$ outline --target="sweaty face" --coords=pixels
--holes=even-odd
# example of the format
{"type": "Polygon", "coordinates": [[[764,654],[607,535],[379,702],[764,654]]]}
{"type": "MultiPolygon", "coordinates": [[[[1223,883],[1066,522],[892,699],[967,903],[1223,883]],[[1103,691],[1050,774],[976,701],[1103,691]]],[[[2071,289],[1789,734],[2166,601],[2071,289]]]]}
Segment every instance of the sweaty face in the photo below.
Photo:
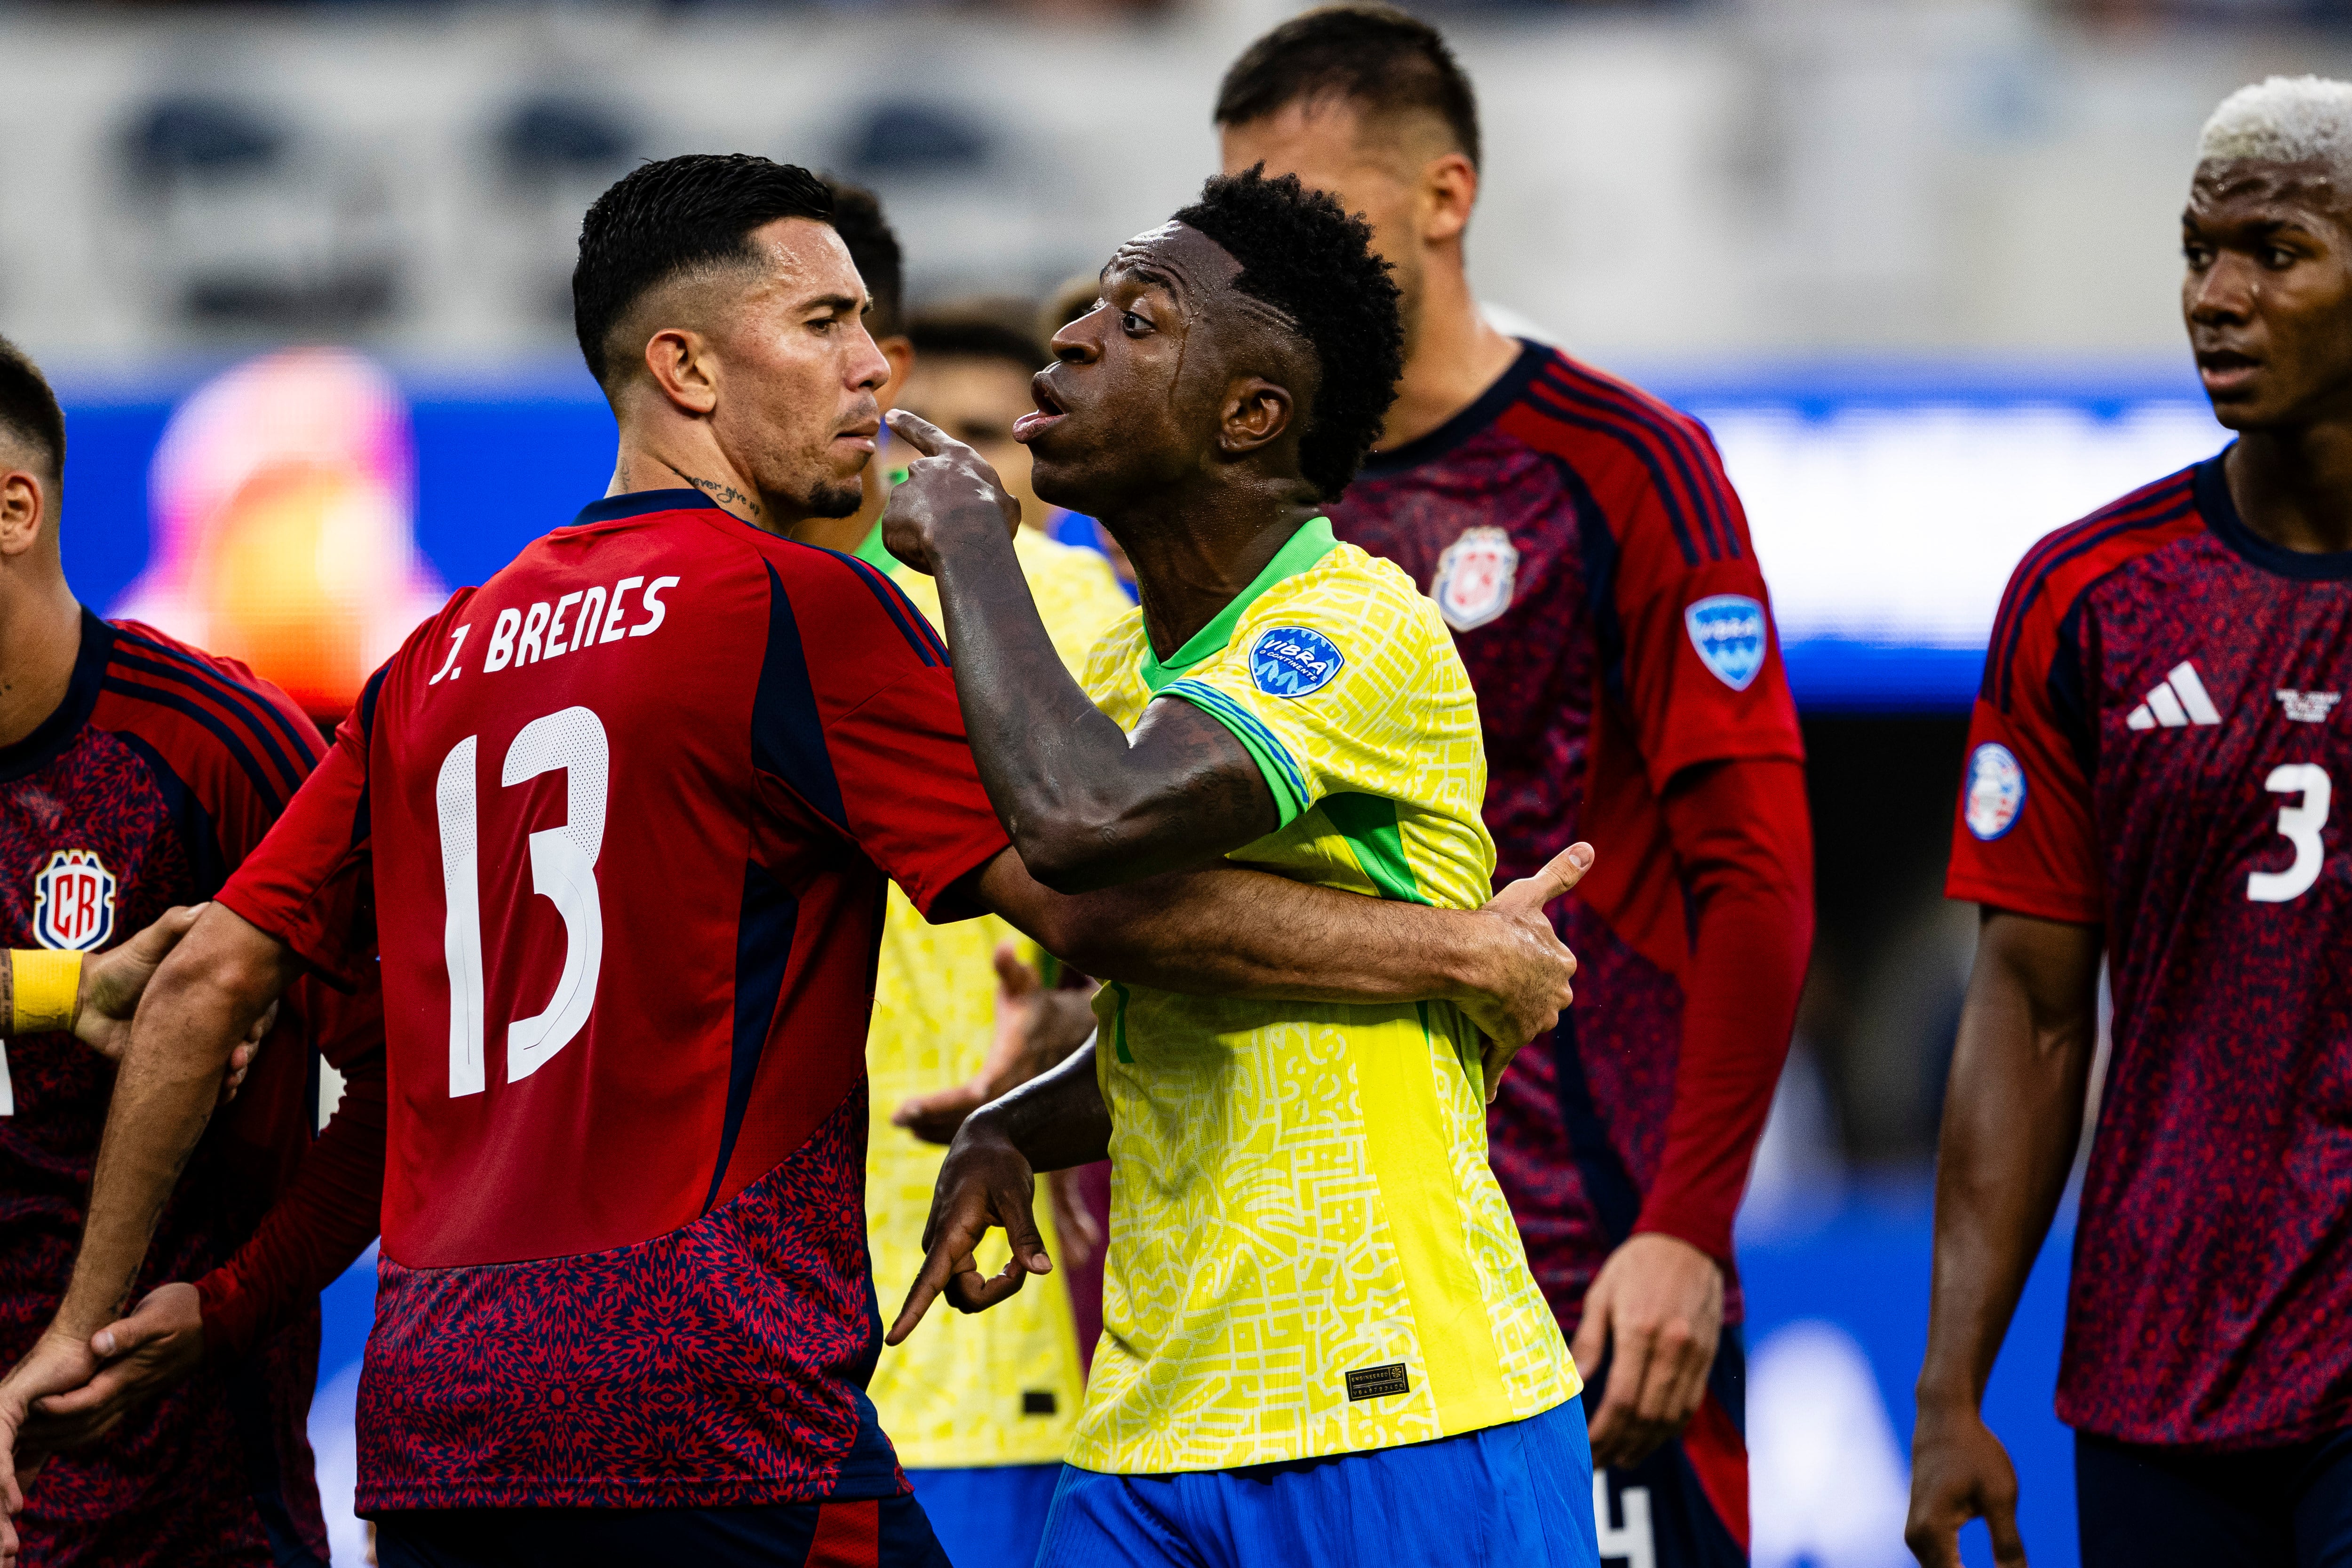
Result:
{"type": "Polygon", "coordinates": [[[1307,187],[1331,193],[1348,213],[1362,215],[1373,229],[1375,252],[1391,264],[1409,341],[1413,333],[1423,289],[1423,247],[1414,240],[1420,225],[1415,180],[1423,163],[1446,148],[1444,133],[1414,124],[1368,123],[1354,103],[1341,97],[1294,101],[1264,119],[1221,130],[1222,173],[1232,176],[1262,163],[1267,178],[1294,173],[1307,187]]]}
{"type": "Polygon", "coordinates": [[[866,291],[845,248],[829,224],[788,217],[755,230],[751,240],[763,260],[751,279],[709,324],[721,379],[718,403],[711,415],[713,434],[764,495],[808,517],[845,517],[856,511],[862,500],[859,476],[875,451],[880,416],[875,392],[887,379],[888,366],[862,322],[866,291]]]}
{"type": "Polygon", "coordinates": [[[2198,168],[2183,222],[2183,311],[2200,374],[2220,423],[2237,431],[2301,424],[2326,414],[2352,409],[2352,190],[2323,164],[2234,160],[2208,162],[2198,168]]]}
{"type": "Polygon", "coordinates": [[[1122,244],[1102,273],[1100,300],[1092,310],[1064,327],[1052,342],[1056,363],[1036,374],[1032,388],[1037,411],[1018,421],[1013,433],[1031,451],[1034,491],[1047,501],[1097,515],[1119,510],[1122,499],[1167,485],[1207,461],[1217,442],[1220,401],[1225,386],[1223,340],[1233,335],[1232,315],[1249,307],[1228,285],[1241,269],[1230,254],[1197,230],[1172,222],[1122,244]]]}
{"type": "Polygon", "coordinates": [[[1035,411],[1030,385],[1035,366],[1023,367],[1003,358],[929,353],[919,356],[898,398],[898,405],[924,417],[952,437],[974,447],[996,471],[1008,491],[1023,502],[1024,521],[1042,527],[1044,513],[1031,489],[1031,456],[1013,436],[1015,423],[1035,411]]]}

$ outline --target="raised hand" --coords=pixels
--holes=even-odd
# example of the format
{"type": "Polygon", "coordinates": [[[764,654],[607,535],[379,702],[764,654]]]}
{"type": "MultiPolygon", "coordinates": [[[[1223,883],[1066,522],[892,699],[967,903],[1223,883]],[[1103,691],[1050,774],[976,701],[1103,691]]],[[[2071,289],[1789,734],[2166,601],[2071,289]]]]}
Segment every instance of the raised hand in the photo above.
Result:
{"type": "Polygon", "coordinates": [[[1577,959],[1558,937],[1543,910],[1551,901],[1577,886],[1595,860],[1592,846],[1580,841],[1568,847],[1536,873],[1509,884],[1479,911],[1497,921],[1491,977],[1478,992],[1460,1004],[1488,1039],[1482,1061],[1486,1097],[1492,1102],[1509,1062],[1527,1043],[1556,1027],[1559,1013],[1572,1002],[1577,959]]]}
{"type": "Polygon", "coordinates": [[[893,489],[881,521],[884,544],[898,560],[927,574],[937,575],[940,550],[959,529],[995,527],[1007,538],[1021,521],[1021,503],[1005,489],[992,468],[972,448],[917,416],[901,409],[886,415],[893,436],[920,455],[908,468],[907,478],[893,489]]]}

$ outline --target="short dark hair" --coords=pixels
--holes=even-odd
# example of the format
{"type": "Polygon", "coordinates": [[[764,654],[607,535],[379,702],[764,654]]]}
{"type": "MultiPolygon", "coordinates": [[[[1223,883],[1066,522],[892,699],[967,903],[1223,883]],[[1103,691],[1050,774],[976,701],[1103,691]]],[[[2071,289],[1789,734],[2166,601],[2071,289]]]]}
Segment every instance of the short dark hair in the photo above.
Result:
{"type": "Polygon", "coordinates": [[[1214,240],[1242,265],[1233,287],[1286,314],[1311,347],[1320,368],[1318,386],[1299,447],[1302,472],[1327,501],[1335,499],[1355,475],[1379,436],[1405,361],[1399,294],[1387,264],[1373,249],[1371,230],[1360,217],[1349,216],[1328,194],[1303,188],[1294,174],[1267,179],[1259,166],[1233,176],[1213,176],[1204,184],[1201,201],[1178,212],[1174,218],[1214,240]]]}
{"type": "Polygon", "coordinates": [[[0,432],[36,449],[47,463],[52,482],[61,483],[66,452],[66,430],[62,410],[48,383],[32,360],[6,338],[0,338],[0,432]]]}
{"type": "Polygon", "coordinates": [[[1037,370],[1052,357],[1026,324],[1035,316],[1034,308],[1020,300],[983,300],[936,308],[918,313],[908,325],[908,335],[919,359],[932,357],[1000,361],[1018,366],[1025,375],[1037,370]]]}
{"type": "Polygon", "coordinates": [[[897,335],[905,331],[903,251],[899,241],[886,217],[878,197],[866,187],[829,177],[826,182],[833,199],[833,223],[858,270],[873,303],[866,320],[870,334],[877,339],[897,335]]]}
{"type": "Polygon", "coordinates": [[[1481,145],[1475,90],[1441,34],[1433,26],[1390,5],[1351,2],[1311,10],[1281,24],[1252,44],[1225,73],[1216,101],[1213,121],[1220,126],[1238,126],[1263,120],[1300,100],[1336,95],[1357,101],[1376,117],[1391,118],[1419,110],[1442,120],[1474,168],[1481,163],[1481,145]]]}
{"type": "Polygon", "coordinates": [[[804,169],[749,154],[691,154],[646,163],[624,177],[597,198],[583,217],[572,287],[576,334],[588,367],[601,385],[608,377],[606,339],[647,291],[689,269],[755,259],[747,239],[751,231],[778,218],[799,217],[831,223],[833,198],[823,182],[804,169]]]}

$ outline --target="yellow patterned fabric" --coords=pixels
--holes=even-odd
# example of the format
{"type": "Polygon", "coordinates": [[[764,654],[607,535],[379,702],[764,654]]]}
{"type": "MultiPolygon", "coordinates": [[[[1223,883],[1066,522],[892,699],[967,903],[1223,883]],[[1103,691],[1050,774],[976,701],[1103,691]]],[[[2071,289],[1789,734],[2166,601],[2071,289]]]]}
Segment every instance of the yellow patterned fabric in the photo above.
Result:
{"type": "MultiPolygon", "coordinates": [[[[994,948],[1018,933],[994,916],[930,926],[893,885],[885,922],[868,1052],[871,1105],[867,1169],[869,1245],[885,1315],[894,1314],[923,1260],[920,1239],[944,1152],[890,1124],[890,1115],[906,1099],[968,1081],[981,1070],[995,1023],[994,948]]],[[[902,1464],[914,1469],[1052,1463],[1061,1459],[1082,1397],[1083,1383],[1067,1289],[1058,1268],[994,1310],[967,1317],[939,1302],[905,1344],[884,1350],[868,1391],[902,1464]]],[[[1014,543],[1047,629],[1075,674],[1094,639],[1129,605],[1103,557],[1023,530],[1014,543]]],[[[897,564],[874,538],[858,554],[887,571],[937,626],[940,611],[932,580],[897,564]]],[[[1035,1214],[1051,1257],[1061,1258],[1041,1182],[1035,1214]]],[[[979,1258],[992,1273],[1010,1257],[1001,1235],[992,1235],[979,1258]]]]}
{"type": "MultiPolygon", "coordinates": [[[[1113,984],[1097,995],[1099,1074],[1112,1118],[1113,1207],[1103,1335],[1068,1461],[1093,1471],[1143,1474],[1221,1469],[1415,1443],[1533,1416],[1572,1396],[1581,1384],[1487,1163],[1479,1033],[1449,1004],[1385,1007],[1206,999],[1113,984]]],[[[1462,909],[1489,898],[1495,850],[1480,818],[1486,768],[1474,694],[1439,612],[1395,566],[1339,543],[1320,518],[1304,527],[1234,603],[1163,663],[1133,611],[1097,645],[1085,680],[1090,697],[1130,731],[1155,698],[1182,697],[1231,727],[1265,771],[1284,826],[1228,858],[1324,885],[1462,909]]]]}

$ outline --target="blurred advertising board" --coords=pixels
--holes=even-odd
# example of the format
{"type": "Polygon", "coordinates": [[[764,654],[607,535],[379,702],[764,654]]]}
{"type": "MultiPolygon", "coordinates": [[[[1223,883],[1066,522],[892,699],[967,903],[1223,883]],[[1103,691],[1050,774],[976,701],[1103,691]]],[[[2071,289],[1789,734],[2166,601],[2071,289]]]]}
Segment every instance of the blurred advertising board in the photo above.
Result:
{"type": "MultiPolygon", "coordinates": [[[[1992,617],[2010,570],[2034,539],[2130,489],[2217,451],[2225,440],[2185,368],[2066,375],[1968,366],[1885,368],[1820,365],[1646,375],[1645,383],[1710,426],[1744,500],[1774,597],[1791,679],[1808,711],[1963,709],[1973,695],[1992,617]]],[[[322,349],[277,356],[168,385],[68,386],[69,451],[65,551],[78,593],[110,613],[157,613],[151,569],[184,552],[191,490],[214,508],[243,497],[243,546],[215,552],[215,607],[170,628],[212,643],[239,642],[234,620],[268,620],[228,586],[257,584],[245,599],[309,595],[324,604],[364,583],[373,620],[328,667],[379,657],[442,585],[480,582],[530,540],[604,490],[613,460],[613,432],[601,398],[577,370],[467,380],[386,375],[356,356],[322,349]],[[257,384],[305,366],[323,384],[309,399],[257,384]],[[278,430],[301,407],[304,430],[278,430]]],[[[281,649],[304,612],[322,637],[324,619],[295,605],[274,621],[281,649]]],[[[273,646],[259,626],[239,647],[273,646]]]]}

